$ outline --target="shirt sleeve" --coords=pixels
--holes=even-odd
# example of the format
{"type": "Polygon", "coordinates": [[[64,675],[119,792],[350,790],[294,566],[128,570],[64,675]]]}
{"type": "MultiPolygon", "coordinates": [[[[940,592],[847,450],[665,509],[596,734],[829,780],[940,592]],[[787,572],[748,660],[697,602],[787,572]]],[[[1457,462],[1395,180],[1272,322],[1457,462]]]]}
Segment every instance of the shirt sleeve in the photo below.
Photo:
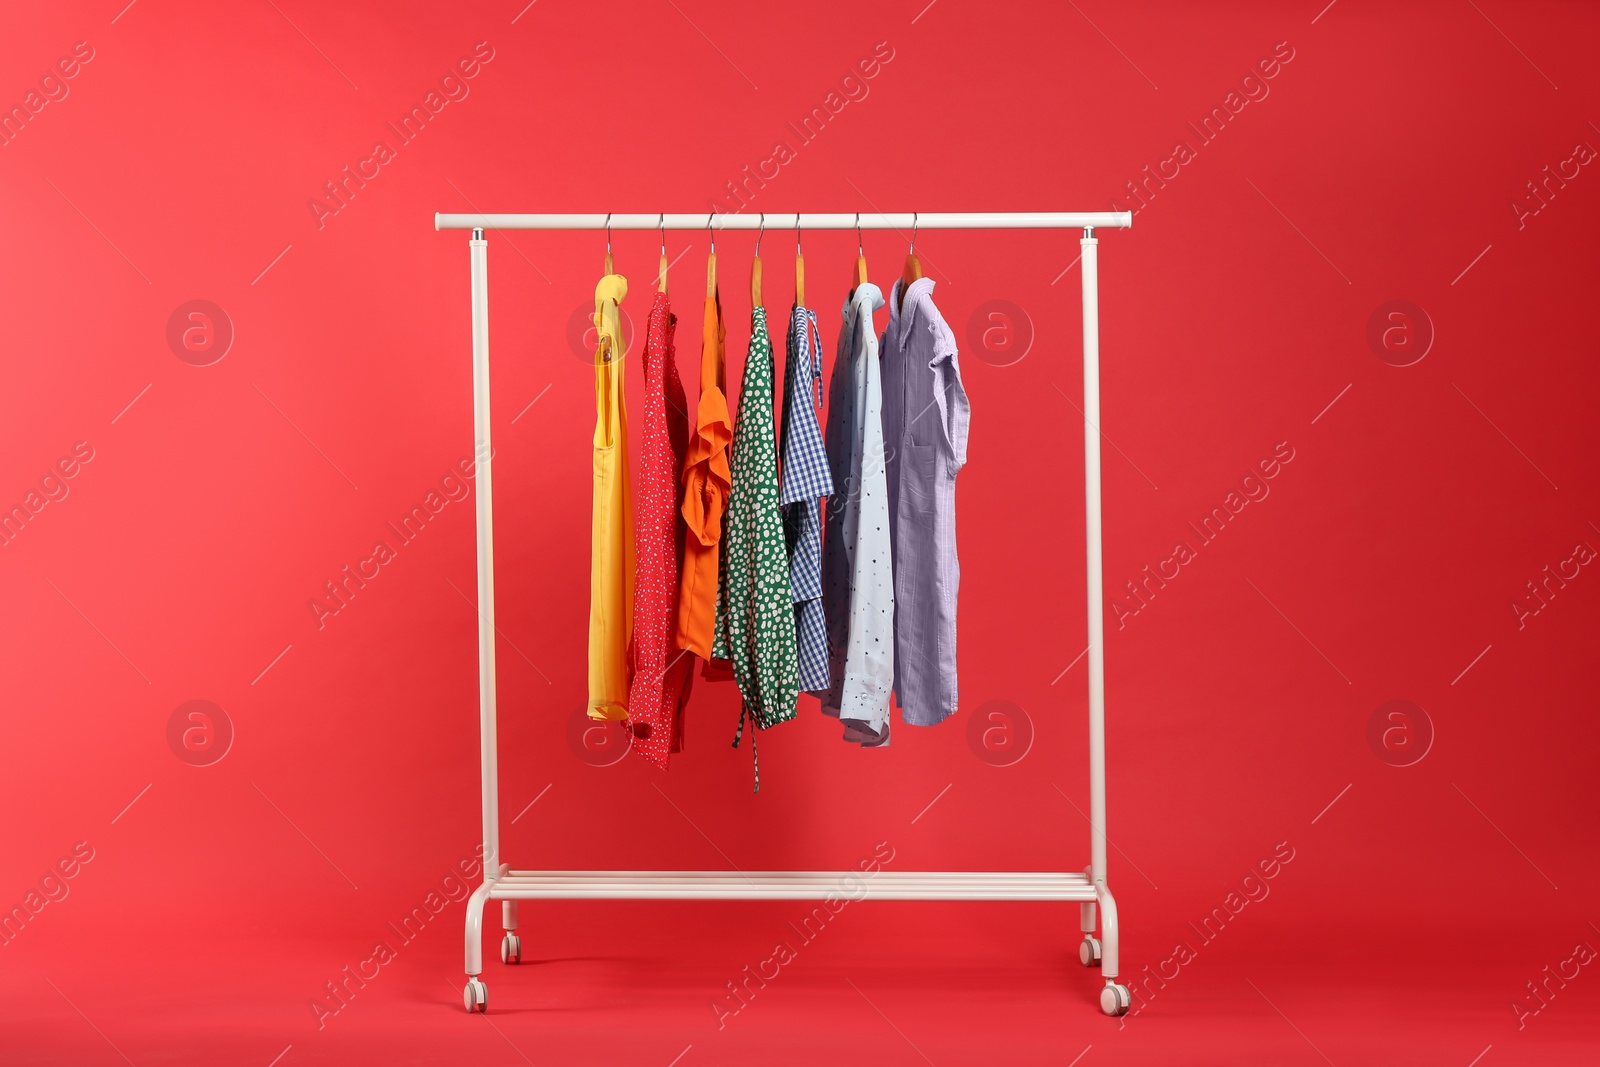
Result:
{"type": "Polygon", "coordinates": [[[960,374],[957,346],[953,335],[947,326],[941,323],[933,332],[935,344],[934,353],[929,365],[934,374],[934,398],[937,406],[942,434],[951,462],[951,474],[958,472],[966,463],[968,434],[970,418],[970,402],[960,374]]]}

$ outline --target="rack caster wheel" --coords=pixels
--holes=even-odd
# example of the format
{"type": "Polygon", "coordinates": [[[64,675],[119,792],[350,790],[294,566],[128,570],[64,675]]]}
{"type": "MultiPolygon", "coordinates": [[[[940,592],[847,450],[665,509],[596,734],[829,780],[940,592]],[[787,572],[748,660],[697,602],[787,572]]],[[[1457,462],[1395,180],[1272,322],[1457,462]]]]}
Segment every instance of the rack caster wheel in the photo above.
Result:
{"type": "Polygon", "coordinates": [[[1131,1006],[1131,994],[1128,987],[1114,983],[1108,983],[1100,992],[1099,1002],[1102,1011],[1105,1015],[1115,1017],[1125,1015],[1131,1006]]]}
{"type": "Polygon", "coordinates": [[[1080,963],[1086,967],[1095,967],[1101,965],[1102,955],[1102,948],[1100,940],[1091,936],[1085,936],[1079,947],[1079,955],[1080,963]]]}
{"type": "Polygon", "coordinates": [[[519,935],[506,932],[501,943],[500,951],[502,962],[509,965],[514,965],[520,963],[520,954],[521,948],[519,935]]]}
{"type": "Polygon", "coordinates": [[[464,1006],[469,1013],[473,1012],[482,1013],[486,1012],[488,995],[486,985],[475,976],[469,976],[464,987],[463,994],[464,1006]]]}

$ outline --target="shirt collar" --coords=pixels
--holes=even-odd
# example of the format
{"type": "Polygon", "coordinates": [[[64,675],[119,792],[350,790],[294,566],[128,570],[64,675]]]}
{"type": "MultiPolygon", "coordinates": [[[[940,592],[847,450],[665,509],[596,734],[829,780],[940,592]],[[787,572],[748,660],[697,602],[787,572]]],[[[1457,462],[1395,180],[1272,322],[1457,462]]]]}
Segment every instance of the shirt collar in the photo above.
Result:
{"type": "Polygon", "coordinates": [[[897,344],[902,344],[915,319],[921,303],[930,297],[935,284],[933,279],[925,276],[913,282],[905,292],[904,302],[899,298],[904,284],[904,279],[897,279],[893,288],[894,299],[888,301],[891,311],[889,329],[897,344]]]}
{"type": "Polygon", "coordinates": [[[847,296],[842,312],[846,317],[850,314],[852,307],[867,304],[865,310],[868,315],[884,306],[885,302],[880,287],[870,282],[864,282],[857,286],[853,292],[847,296]]]}
{"type": "Polygon", "coordinates": [[[597,304],[605,300],[611,300],[620,304],[627,294],[627,281],[622,275],[610,274],[602,277],[597,284],[596,291],[596,298],[597,304]]]}

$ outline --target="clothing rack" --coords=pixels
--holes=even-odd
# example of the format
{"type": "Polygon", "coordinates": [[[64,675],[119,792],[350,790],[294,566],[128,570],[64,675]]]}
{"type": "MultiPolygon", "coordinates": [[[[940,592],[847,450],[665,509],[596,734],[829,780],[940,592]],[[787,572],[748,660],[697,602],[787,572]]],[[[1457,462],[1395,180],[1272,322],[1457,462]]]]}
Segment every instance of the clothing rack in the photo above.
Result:
{"type": "Polygon", "coordinates": [[[1101,1009],[1108,1015],[1123,1015],[1132,1003],[1129,988],[1119,982],[1119,941],[1116,906],[1107,882],[1101,496],[1097,229],[1124,229],[1132,226],[1132,212],[980,212],[976,213],[688,214],[434,214],[435,230],[469,230],[476,481],[477,581],[484,881],[469,897],[466,910],[464,1003],[468,1011],[486,1011],[487,989],[481,978],[483,909],[489,900],[503,901],[502,962],[519,963],[518,901],[552,899],[821,899],[864,881],[866,897],[881,899],[1070,901],[1080,903],[1080,963],[1102,969],[1101,1009]],[[1090,864],[1083,872],[974,872],[880,871],[865,881],[855,871],[563,871],[515,870],[500,860],[493,535],[486,230],[759,230],[1081,229],[1085,488],[1088,629],[1090,864]]]}

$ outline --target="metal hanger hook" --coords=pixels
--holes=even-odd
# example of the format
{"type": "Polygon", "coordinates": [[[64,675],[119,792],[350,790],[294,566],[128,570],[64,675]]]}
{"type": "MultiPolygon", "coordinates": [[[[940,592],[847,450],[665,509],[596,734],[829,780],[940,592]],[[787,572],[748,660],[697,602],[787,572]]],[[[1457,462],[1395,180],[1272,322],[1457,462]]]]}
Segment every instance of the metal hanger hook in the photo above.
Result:
{"type": "Polygon", "coordinates": [[[913,229],[910,244],[910,254],[915,254],[915,246],[918,224],[918,215],[914,211],[913,229]]]}
{"type": "Polygon", "coordinates": [[[664,213],[661,213],[659,223],[661,238],[661,255],[666,256],[666,242],[664,222],[664,213]]]}
{"type": "Polygon", "coordinates": [[[864,247],[862,239],[862,233],[860,223],[860,213],[856,212],[856,226],[858,237],[858,255],[864,257],[864,247]]]}
{"type": "Polygon", "coordinates": [[[800,219],[800,215],[797,211],[795,218],[796,218],[796,245],[797,257],[802,254],[801,230],[800,219]]]}
{"type": "Polygon", "coordinates": [[[607,213],[605,226],[607,238],[606,251],[608,256],[612,254],[611,233],[610,221],[613,213],[607,213]]]}
{"type": "Polygon", "coordinates": [[[760,219],[758,229],[758,236],[755,245],[755,257],[759,259],[761,241],[764,234],[764,213],[760,213],[760,219]]]}
{"type": "Polygon", "coordinates": [[[713,227],[714,214],[708,214],[708,220],[707,227],[710,240],[710,249],[711,255],[715,256],[715,230],[713,227]]]}

